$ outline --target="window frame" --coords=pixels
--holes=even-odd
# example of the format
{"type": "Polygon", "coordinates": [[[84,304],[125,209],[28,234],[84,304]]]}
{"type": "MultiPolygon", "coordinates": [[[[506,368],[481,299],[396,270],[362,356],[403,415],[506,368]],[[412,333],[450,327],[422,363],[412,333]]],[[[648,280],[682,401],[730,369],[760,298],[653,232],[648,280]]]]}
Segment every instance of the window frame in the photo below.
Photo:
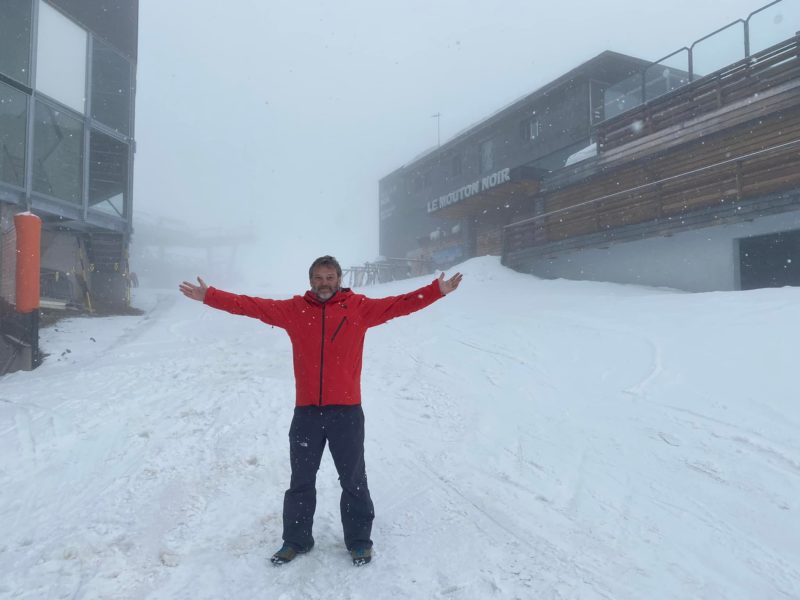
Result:
{"type": "Polygon", "coordinates": [[[135,66],[133,61],[109,43],[94,36],[90,33],[90,45],[88,55],[89,73],[90,77],[87,81],[87,104],[89,108],[87,114],[93,123],[101,124],[122,135],[128,137],[133,133],[133,116],[135,96],[135,66]],[[98,55],[95,49],[99,46],[108,51],[123,62],[127,68],[127,78],[126,87],[127,103],[123,129],[118,128],[115,124],[105,121],[95,115],[96,111],[95,85],[97,78],[95,59],[98,55]]]}
{"type": "Polygon", "coordinates": [[[38,7],[33,6],[37,3],[33,0],[27,0],[29,9],[28,34],[27,41],[28,45],[27,60],[24,71],[27,76],[25,81],[18,79],[11,73],[0,72],[0,80],[24,91],[29,94],[33,84],[35,57],[35,53],[34,49],[37,25],[37,13],[38,7]]]}
{"type": "Polygon", "coordinates": [[[532,116],[522,120],[520,130],[523,141],[527,143],[537,140],[541,134],[541,124],[537,116],[532,116]]]}
{"type": "MultiPolygon", "coordinates": [[[[55,6],[43,0],[35,0],[36,10],[36,26],[35,44],[32,44],[35,57],[35,69],[32,75],[31,84],[37,94],[51,99],[57,103],[83,115],[88,115],[90,107],[89,88],[91,76],[91,40],[93,36],[90,31],[64,13],[55,6]],[[40,7],[45,6],[71,27],[77,28],[83,35],[83,58],[82,73],[83,77],[82,104],[80,108],[70,102],[75,98],[68,98],[68,93],[63,96],[55,94],[56,88],[48,88],[49,82],[69,80],[59,74],[43,82],[39,81],[42,71],[40,58],[48,56],[47,47],[42,53],[41,39],[41,27],[42,21],[40,7]],[[44,88],[40,86],[44,83],[44,88]]],[[[76,90],[70,90],[71,94],[76,90]]]]}
{"type": "Polygon", "coordinates": [[[85,177],[86,163],[86,144],[87,140],[85,122],[83,116],[72,109],[54,101],[46,96],[40,95],[30,98],[30,117],[33,122],[33,128],[30,138],[30,151],[29,155],[31,160],[30,166],[27,170],[31,177],[30,186],[31,195],[38,196],[63,203],[71,207],[84,207],[86,194],[86,181],[85,177]],[[63,113],[69,118],[79,122],[82,139],[81,144],[81,159],[79,164],[80,170],[80,195],[77,202],[39,190],[35,189],[34,167],[36,147],[36,130],[37,102],[54,112],[63,113]]]}
{"type": "Polygon", "coordinates": [[[131,145],[97,128],[91,128],[89,132],[89,154],[88,158],[89,168],[89,178],[87,183],[88,189],[88,206],[89,210],[98,212],[108,215],[117,216],[124,219],[128,202],[130,186],[130,166],[131,145]],[[122,197],[122,209],[121,211],[112,203],[110,198],[105,199],[94,202],[91,195],[93,176],[92,178],[93,167],[98,163],[93,159],[92,152],[92,141],[95,136],[103,136],[113,142],[125,147],[126,153],[124,164],[124,170],[121,193],[122,197]],[[106,208],[99,208],[104,205],[111,206],[111,211],[106,208]]]}
{"type": "Polygon", "coordinates": [[[0,85],[6,85],[12,92],[17,93],[24,99],[25,107],[24,112],[25,120],[25,124],[23,136],[23,153],[22,160],[23,164],[22,179],[22,184],[20,185],[1,179],[0,184],[10,187],[18,191],[24,191],[27,175],[29,160],[29,154],[28,150],[29,142],[29,137],[28,133],[32,107],[31,96],[20,90],[15,86],[9,84],[5,81],[0,81],[0,85]]]}
{"type": "Polygon", "coordinates": [[[480,142],[478,148],[478,168],[479,174],[483,175],[492,172],[494,168],[495,160],[494,143],[495,139],[492,137],[480,142]],[[487,155],[490,163],[487,167],[485,161],[487,155]],[[485,152],[484,148],[489,148],[489,153],[485,152]]]}
{"type": "Polygon", "coordinates": [[[41,210],[53,215],[86,224],[122,232],[131,230],[131,213],[133,201],[134,162],[136,143],[134,138],[137,61],[54,5],[46,0],[29,0],[31,8],[30,35],[28,50],[30,86],[0,74],[0,81],[25,94],[27,117],[24,153],[24,183],[22,187],[9,182],[0,182],[0,198],[29,210],[41,210]],[[42,1],[86,34],[86,44],[83,112],[36,88],[40,25],[40,9],[42,1]],[[79,130],[83,138],[79,169],[80,196],[69,198],[54,196],[42,189],[43,179],[39,180],[39,189],[35,189],[34,175],[36,150],[37,105],[43,105],[37,112],[41,116],[43,107],[77,120],[80,124],[73,131],[76,136],[79,130]],[[127,71],[127,105],[124,117],[126,132],[99,121],[92,116],[92,88],[94,84],[92,65],[95,55],[94,43],[99,43],[124,61],[127,71]],[[89,204],[91,180],[91,138],[96,133],[104,134],[127,147],[127,163],[119,180],[122,184],[122,211],[98,209],[89,204]]]}

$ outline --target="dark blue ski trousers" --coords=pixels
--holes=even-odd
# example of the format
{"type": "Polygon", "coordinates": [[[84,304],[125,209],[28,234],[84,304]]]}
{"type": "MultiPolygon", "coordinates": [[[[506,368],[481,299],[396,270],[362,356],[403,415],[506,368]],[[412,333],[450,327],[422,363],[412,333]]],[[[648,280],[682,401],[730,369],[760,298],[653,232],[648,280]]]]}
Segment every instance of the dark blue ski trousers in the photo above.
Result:
{"type": "Polygon", "coordinates": [[[299,550],[309,550],[314,544],[312,532],[316,501],[315,483],[326,441],[338,473],[342,490],[340,502],[341,518],[347,550],[372,547],[371,530],[374,517],[374,509],[367,483],[364,455],[364,414],[360,405],[330,405],[320,407],[314,406],[296,407],[289,432],[290,446],[291,480],[289,489],[285,492],[283,510],[283,541],[299,550]]]}

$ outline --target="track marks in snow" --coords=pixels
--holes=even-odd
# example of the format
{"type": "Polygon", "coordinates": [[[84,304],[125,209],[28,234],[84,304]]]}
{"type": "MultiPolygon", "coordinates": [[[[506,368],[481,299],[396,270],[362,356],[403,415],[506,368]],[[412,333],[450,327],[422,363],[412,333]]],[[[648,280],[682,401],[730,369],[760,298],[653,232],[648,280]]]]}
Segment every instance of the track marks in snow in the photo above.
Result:
{"type": "Polygon", "coordinates": [[[660,345],[647,337],[645,341],[651,350],[652,361],[649,373],[636,384],[624,390],[626,393],[636,397],[641,397],[645,395],[648,389],[657,379],[663,372],[663,366],[662,351],[660,345]]]}
{"type": "MultiPolygon", "coordinates": [[[[6,449],[13,440],[17,459],[0,473],[6,482],[19,479],[24,469],[37,481],[12,502],[0,505],[6,524],[19,523],[9,547],[19,568],[14,576],[37,577],[49,585],[38,597],[95,597],[140,598],[166,583],[205,546],[235,559],[263,549],[262,529],[269,527],[272,540],[279,540],[275,514],[263,521],[251,513],[263,507],[235,507],[239,487],[251,488],[246,497],[261,498],[264,485],[274,478],[272,458],[284,450],[284,436],[270,438],[275,408],[291,406],[292,381],[265,378],[262,367],[275,361],[263,352],[227,342],[212,344],[206,354],[179,352],[184,339],[173,337],[172,343],[164,344],[155,320],[141,319],[121,332],[119,339],[107,347],[114,352],[79,368],[80,351],[70,353],[71,364],[47,364],[37,373],[58,387],[51,407],[20,401],[13,394],[0,405],[14,411],[15,421],[0,438],[6,449]],[[50,520],[48,507],[54,497],[62,498],[59,521],[50,520]],[[71,523],[83,522],[83,531],[69,529],[71,523]],[[61,573],[56,582],[51,574],[61,573]]],[[[165,302],[158,309],[170,312],[173,302],[165,302]]]]}
{"type": "MultiPolygon", "coordinates": [[[[766,397],[750,402],[720,378],[708,385],[679,354],[690,349],[664,322],[672,317],[702,329],[706,318],[666,297],[662,306],[640,294],[632,311],[623,294],[610,299],[566,299],[581,310],[562,310],[562,298],[548,293],[550,283],[536,282],[537,301],[560,308],[526,307],[516,316],[485,309],[500,299],[474,289],[402,321],[369,332],[362,385],[367,423],[367,467],[377,510],[375,562],[365,569],[353,570],[342,544],[338,512],[338,483],[327,453],[318,478],[317,546],[311,554],[278,571],[266,563],[281,536],[281,495],[288,482],[286,434],[292,406],[291,354],[283,333],[191,304],[166,306],[158,322],[118,344],[109,360],[88,361],[93,344],[36,374],[60,393],[50,419],[41,408],[27,406],[33,443],[24,458],[11,404],[0,402],[9,433],[0,439],[16,461],[0,470],[0,486],[14,490],[13,502],[1,500],[3,523],[17,519],[0,539],[1,595],[25,589],[26,597],[160,599],[266,595],[284,600],[336,598],[581,599],[798,597],[795,503],[798,465],[791,404],[766,397]]],[[[27,400],[11,378],[2,395],[15,403],[27,400]]]]}
{"type": "MultiPolygon", "coordinates": [[[[402,568],[404,563],[414,560],[414,556],[405,554],[409,548],[417,548],[416,540],[439,555],[444,554],[449,557],[449,562],[462,566],[457,571],[445,570],[434,560],[428,568],[437,588],[434,598],[476,598],[480,597],[521,598],[531,597],[558,598],[554,591],[572,589],[565,597],[577,598],[576,585],[547,575],[562,572],[565,567],[574,574],[577,569],[568,555],[530,531],[519,530],[514,525],[515,504],[501,506],[485,497],[476,497],[454,478],[440,472],[452,464],[448,461],[432,461],[421,456],[419,461],[407,461],[393,465],[394,479],[415,482],[414,488],[381,509],[383,517],[375,534],[384,540],[382,546],[402,568]],[[422,509],[429,506],[437,507],[434,511],[422,509]],[[397,543],[410,538],[411,543],[397,543]]],[[[582,580],[594,579],[589,574],[582,573],[582,580]]],[[[471,480],[458,477],[460,483],[471,480]]]]}

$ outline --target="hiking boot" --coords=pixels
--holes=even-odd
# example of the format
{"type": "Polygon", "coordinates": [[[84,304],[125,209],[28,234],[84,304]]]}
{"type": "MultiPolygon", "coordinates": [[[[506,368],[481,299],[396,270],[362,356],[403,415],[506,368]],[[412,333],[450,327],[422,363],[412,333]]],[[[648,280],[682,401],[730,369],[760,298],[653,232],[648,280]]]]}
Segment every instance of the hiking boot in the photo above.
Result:
{"type": "Polygon", "coordinates": [[[280,549],[272,555],[271,560],[272,564],[277,566],[282,565],[291,561],[298,555],[307,553],[311,548],[305,549],[298,549],[293,546],[284,543],[280,549]]]}
{"type": "Polygon", "coordinates": [[[372,555],[372,548],[354,548],[350,552],[354,566],[361,566],[365,565],[371,561],[372,555]]]}

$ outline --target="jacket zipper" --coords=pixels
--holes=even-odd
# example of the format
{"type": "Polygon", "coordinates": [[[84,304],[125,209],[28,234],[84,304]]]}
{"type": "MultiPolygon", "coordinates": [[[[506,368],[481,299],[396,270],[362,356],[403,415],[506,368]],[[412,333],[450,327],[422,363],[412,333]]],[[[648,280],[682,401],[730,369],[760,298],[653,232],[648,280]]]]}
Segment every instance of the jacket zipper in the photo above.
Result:
{"type": "Polygon", "coordinates": [[[319,401],[319,405],[322,406],[323,396],[323,375],[324,353],[325,327],[325,309],[326,305],[324,303],[322,306],[322,325],[321,348],[320,373],[320,382],[319,401]]]}
{"type": "Polygon", "coordinates": [[[332,342],[336,339],[335,338],[347,319],[347,316],[344,316],[339,324],[336,329],[331,339],[331,343],[332,342]]]}

